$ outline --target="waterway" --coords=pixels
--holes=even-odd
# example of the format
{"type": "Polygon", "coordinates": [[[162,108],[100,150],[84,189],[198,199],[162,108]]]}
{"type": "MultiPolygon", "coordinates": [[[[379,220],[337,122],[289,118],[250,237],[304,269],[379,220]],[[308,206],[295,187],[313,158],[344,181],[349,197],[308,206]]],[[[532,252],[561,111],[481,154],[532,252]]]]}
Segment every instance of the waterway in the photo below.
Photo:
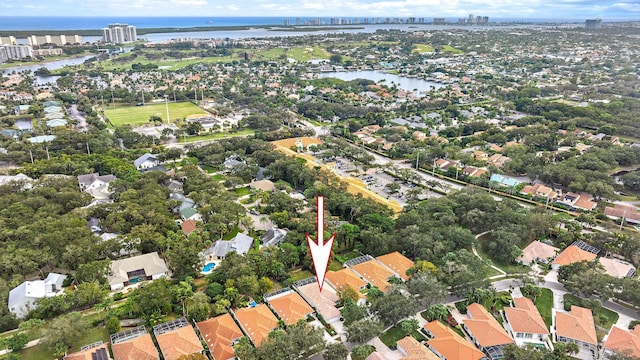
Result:
{"type": "MultiPolygon", "coordinates": [[[[17,66],[0,70],[0,72],[6,75],[15,72],[33,72],[41,68],[46,68],[49,70],[56,70],[66,66],[77,65],[84,63],[87,60],[94,57],[96,55],[85,55],[87,56],[76,57],[30,65],[17,66]]],[[[55,83],[55,82],[59,76],[45,76],[35,75],[36,85],[44,85],[50,83],[55,83]]]]}
{"type": "Polygon", "coordinates": [[[399,88],[405,91],[412,92],[417,96],[422,97],[428,92],[433,89],[437,89],[446,86],[446,85],[439,83],[416,78],[412,78],[404,77],[382,71],[374,70],[365,70],[363,71],[331,72],[319,73],[317,77],[324,78],[335,78],[347,81],[358,79],[367,79],[390,86],[395,83],[399,88]]]}

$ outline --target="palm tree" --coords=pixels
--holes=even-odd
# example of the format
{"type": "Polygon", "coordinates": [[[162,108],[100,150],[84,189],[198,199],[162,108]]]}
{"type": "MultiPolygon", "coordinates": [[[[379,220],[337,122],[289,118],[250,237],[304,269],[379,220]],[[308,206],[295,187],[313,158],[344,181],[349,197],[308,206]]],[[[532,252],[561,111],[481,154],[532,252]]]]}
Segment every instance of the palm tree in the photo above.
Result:
{"type": "Polygon", "coordinates": [[[428,307],[424,314],[425,317],[430,321],[439,320],[445,322],[449,314],[449,309],[446,305],[442,304],[435,304],[428,307]]]}

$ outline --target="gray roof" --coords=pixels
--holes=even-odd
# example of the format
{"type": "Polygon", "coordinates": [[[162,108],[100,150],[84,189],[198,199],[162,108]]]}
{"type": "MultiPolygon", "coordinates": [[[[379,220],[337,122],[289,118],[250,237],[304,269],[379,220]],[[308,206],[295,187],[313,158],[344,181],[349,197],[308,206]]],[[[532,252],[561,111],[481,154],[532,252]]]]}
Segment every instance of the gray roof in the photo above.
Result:
{"type": "Polygon", "coordinates": [[[146,161],[148,160],[150,161],[157,162],[157,158],[154,154],[146,153],[135,160],[134,159],[134,164],[136,167],[137,168],[146,161]]]}
{"type": "Polygon", "coordinates": [[[126,282],[130,279],[127,273],[142,269],[143,269],[147,277],[149,276],[167,273],[168,269],[165,261],[160,258],[157,252],[152,252],[154,253],[145,254],[129,258],[113,261],[110,266],[110,273],[107,278],[109,285],[112,285],[126,282]]]}
{"type": "Polygon", "coordinates": [[[272,246],[280,244],[285,238],[287,233],[285,230],[274,227],[267,230],[260,238],[262,244],[266,246],[272,246]]]}
{"type": "Polygon", "coordinates": [[[33,306],[35,300],[41,298],[53,296],[62,289],[62,285],[67,276],[65,275],[50,272],[45,280],[25,281],[10,291],[9,295],[8,304],[9,309],[16,307],[15,311],[12,311],[19,317],[24,317],[29,310],[21,307],[22,306],[33,306]]]}
{"type": "Polygon", "coordinates": [[[247,235],[242,233],[238,233],[232,240],[228,241],[221,240],[217,241],[215,245],[205,251],[205,254],[213,254],[218,257],[221,258],[225,257],[229,252],[235,252],[241,255],[245,255],[249,250],[253,243],[253,238],[247,235]]]}
{"type": "Polygon", "coordinates": [[[81,188],[89,186],[98,180],[108,183],[112,181],[117,179],[117,177],[111,174],[107,175],[100,176],[98,172],[90,174],[86,174],[78,176],[78,182],[81,188]]]}

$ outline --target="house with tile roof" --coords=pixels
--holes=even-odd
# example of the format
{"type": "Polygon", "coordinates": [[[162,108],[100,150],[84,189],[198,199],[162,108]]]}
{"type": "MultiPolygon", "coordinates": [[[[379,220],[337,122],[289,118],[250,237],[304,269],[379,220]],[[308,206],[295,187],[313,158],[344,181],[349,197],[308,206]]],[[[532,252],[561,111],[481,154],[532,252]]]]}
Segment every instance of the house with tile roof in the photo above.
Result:
{"type": "Polygon", "coordinates": [[[376,259],[397,274],[401,278],[405,281],[409,280],[409,276],[405,273],[415,265],[413,261],[396,251],[385,255],[379,256],[376,259]]]}
{"type": "Polygon", "coordinates": [[[553,260],[559,251],[559,249],[551,245],[541,242],[537,240],[534,240],[522,250],[522,255],[516,259],[516,261],[527,265],[533,263],[547,263],[553,260]]]}
{"type": "Polygon", "coordinates": [[[603,346],[603,350],[602,359],[604,360],[608,359],[611,355],[618,353],[622,353],[634,356],[635,357],[640,358],[640,326],[636,326],[633,330],[628,331],[614,325],[611,330],[606,339],[603,346]]]}
{"type": "Polygon", "coordinates": [[[503,357],[503,350],[505,346],[514,343],[513,339],[498,322],[483,306],[477,303],[472,303],[467,308],[467,313],[470,319],[464,320],[462,326],[477,347],[492,359],[497,359],[503,357]]]}
{"type": "Polygon", "coordinates": [[[422,331],[429,339],[427,345],[431,351],[435,353],[441,360],[484,360],[488,359],[485,354],[470,343],[447,326],[438,321],[433,321],[424,325],[422,331]]]}
{"type": "Polygon", "coordinates": [[[618,204],[613,207],[605,207],[604,214],[609,218],[615,220],[622,218],[628,223],[636,225],[640,225],[640,214],[637,207],[628,205],[618,204]]]}
{"type": "Polygon", "coordinates": [[[618,278],[631,277],[635,274],[636,270],[634,266],[628,262],[613,258],[601,257],[597,259],[603,267],[606,274],[618,278]]]}
{"type": "Polygon", "coordinates": [[[196,325],[200,332],[211,353],[216,360],[228,360],[235,359],[235,355],[233,346],[244,335],[233,319],[230,314],[225,314],[220,316],[197,323],[196,325]]]}
{"type": "Polygon", "coordinates": [[[592,202],[593,196],[587,193],[579,193],[567,192],[564,196],[560,198],[557,202],[564,205],[571,207],[572,210],[578,209],[581,210],[590,211],[595,209],[598,203],[593,201],[592,202]]]}
{"type": "Polygon", "coordinates": [[[553,349],[549,336],[549,331],[536,307],[530,299],[525,297],[513,298],[514,307],[505,307],[503,312],[504,314],[504,326],[507,331],[515,341],[518,346],[523,346],[529,344],[536,346],[542,345],[549,349],[553,349]]]}
{"type": "Polygon", "coordinates": [[[349,286],[357,292],[358,292],[360,298],[358,301],[359,304],[366,302],[366,297],[360,292],[366,288],[367,283],[363,280],[354,272],[349,268],[344,268],[337,271],[327,271],[325,277],[325,281],[331,285],[335,289],[339,291],[342,290],[345,286],[349,286]]]}
{"type": "Polygon", "coordinates": [[[193,219],[189,219],[191,220],[187,220],[180,223],[180,226],[184,234],[188,237],[191,233],[197,229],[197,221],[193,219]]]}
{"type": "Polygon", "coordinates": [[[533,185],[527,185],[523,187],[520,193],[524,195],[530,195],[537,198],[544,198],[552,201],[556,199],[558,195],[553,189],[542,184],[537,183],[533,185]]]}
{"type": "Polygon", "coordinates": [[[406,337],[397,341],[397,347],[400,352],[404,355],[400,360],[440,360],[437,356],[426,347],[419,342],[411,336],[406,336],[406,337]]]}
{"type": "Polygon", "coordinates": [[[335,307],[339,300],[337,293],[331,286],[324,286],[322,291],[320,291],[316,281],[300,286],[295,285],[295,288],[308,303],[311,304],[315,311],[323,317],[327,323],[332,323],[340,320],[341,315],[339,310],[335,307]]]}
{"type": "Polygon", "coordinates": [[[582,249],[575,245],[570,245],[558,255],[552,263],[552,268],[557,270],[561,266],[563,266],[582,261],[593,261],[598,255],[582,249]]]}
{"type": "Polygon", "coordinates": [[[555,337],[557,342],[572,343],[577,343],[580,349],[577,357],[583,359],[595,359],[598,351],[598,343],[592,311],[589,309],[576,306],[572,306],[569,313],[553,310],[555,314],[555,337]]]}
{"type": "Polygon", "coordinates": [[[64,356],[63,360],[111,360],[108,348],[108,344],[104,343],[101,341],[93,344],[87,345],[82,347],[80,351],[73,353],[64,356]]]}
{"type": "Polygon", "coordinates": [[[242,330],[250,339],[255,346],[260,346],[263,340],[267,338],[270,332],[278,328],[278,320],[265,304],[260,304],[251,308],[242,308],[235,311],[233,313],[242,330]]]}
{"type": "Polygon", "coordinates": [[[165,360],[175,360],[184,355],[201,354],[205,351],[201,342],[190,323],[183,317],[175,320],[157,325],[153,327],[154,333],[159,347],[165,360]]]}
{"type": "Polygon", "coordinates": [[[159,360],[160,357],[151,337],[143,326],[132,329],[130,329],[111,335],[111,347],[114,359],[119,360],[159,360]]]}
{"type": "Polygon", "coordinates": [[[278,291],[278,293],[271,296],[265,294],[265,299],[271,308],[286,325],[292,325],[296,323],[300,320],[304,320],[308,317],[313,315],[313,310],[309,304],[297,293],[290,289],[285,292],[278,291]]]}
{"type": "Polygon", "coordinates": [[[374,259],[352,266],[351,268],[354,272],[360,276],[372,285],[376,286],[383,292],[387,290],[391,286],[388,282],[389,278],[395,275],[393,272],[387,269],[381,264],[374,259]]]}

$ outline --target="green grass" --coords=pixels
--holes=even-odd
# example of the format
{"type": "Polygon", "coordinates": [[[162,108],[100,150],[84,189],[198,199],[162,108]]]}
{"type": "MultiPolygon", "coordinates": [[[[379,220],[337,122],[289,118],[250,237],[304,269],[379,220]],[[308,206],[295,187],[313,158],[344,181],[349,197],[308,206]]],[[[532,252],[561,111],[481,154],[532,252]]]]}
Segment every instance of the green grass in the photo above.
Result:
{"type": "Polygon", "coordinates": [[[546,288],[541,288],[541,295],[536,299],[535,303],[536,307],[544,321],[547,328],[550,328],[552,324],[553,295],[553,293],[550,289],[546,288]]]}
{"type": "Polygon", "coordinates": [[[315,46],[311,47],[294,47],[289,49],[279,48],[264,50],[253,53],[250,52],[249,55],[251,58],[265,60],[275,60],[279,58],[283,55],[288,58],[292,58],[299,62],[305,62],[314,59],[329,59],[331,54],[319,47],[315,46]]]}
{"type": "Polygon", "coordinates": [[[256,131],[252,129],[245,129],[230,133],[222,132],[204,135],[186,137],[186,142],[189,143],[193,142],[211,140],[223,138],[228,138],[242,136],[253,135],[256,131]]]}
{"type": "Polygon", "coordinates": [[[331,259],[328,265],[328,270],[331,271],[337,271],[343,268],[342,264],[334,259],[331,259]]]}
{"type": "MultiPolygon", "coordinates": [[[[86,333],[84,333],[81,339],[76,342],[68,352],[70,353],[79,351],[82,346],[100,341],[107,342],[109,341],[109,335],[103,327],[90,328],[86,333]]],[[[44,345],[41,344],[24,350],[20,353],[20,359],[29,360],[54,359],[53,352],[44,345]]]]}
{"type": "MultiPolygon", "coordinates": [[[[163,122],[167,122],[167,115],[165,103],[154,103],[143,106],[116,106],[114,110],[110,105],[105,110],[106,115],[114,126],[121,126],[127,124],[135,125],[148,124],[151,116],[158,116],[162,118],[163,122]]],[[[168,103],[170,119],[183,118],[190,115],[207,113],[206,112],[190,102],[181,102],[177,103],[168,103]]]]}
{"type": "Polygon", "coordinates": [[[219,181],[223,181],[227,178],[224,175],[220,174],[211,175],[213,176],[211,177],[215,180],[219,181]]]}
{"type": "Polygon", "coordinates": [[[442,47],[442,51],[447,52],[449,52],[453,54],[462,54],[463,52],[464,51],[451,47],[453,46],[447,45],[443,45],[442,47]]]}
{"type": "Polygon", "coordinates": [[[291,279],[292,283],[293,282],[305,279],[314,276],[310,271],[306,270],[302,270],[298,269],[299,270],[295,270],[290,273],[291,279]]]}
{"type": "Polygon", "coordinates": [[[342,252],[335,254],[335,260],[343,264],[347,261],[358,257],[362,255],[358,252],[354,250],[346,252],[342,252]]]}
{"type": "Polygon", "coordinates": [[[247,187],[240,187],[242,188],[237,188],[233,190],[234,193],[240,197],[241,196],[249,195],[250,193],[250,189],[247,187]]]}
{"type": "Polygon", "coordinates": [[[433,46],[426,44],[415,44],[416,49],[413,50],[414,53],[435,52],[433,51],[435,50],[433,46]]]}
{"type": "Polygon", "coordinates": [[[484,251],[482,244],[483,238],[479,238],[479,243],[476,249],[479,255],[483,258],[491,260],[494,266],[500,269],[508,274],[514,274],[527,273],[531,270],[529,266],[523,265],[522,264],[506,263],[498,261],[491,256],[491,255],[484,251]]]}
{"type": "Polygon", "coordinates": [[[235,226],[231,231],[227,233],[223,236],[223,240],[230,240],[232,239],[238,234],[239,230],[238,226],[235,226]]]}
{"type": "MultiPolygon", "coordinates": [[[[405,337],[404,333],[403,333],[399,324],[391,328],[382,334],[380,335],[380,339],[383,343],[389,347],[395,347],[397,341],[405,337]]],[[[427,339],[417,331],[411,335],[417,340],[421,341],[427,339]]]]}

